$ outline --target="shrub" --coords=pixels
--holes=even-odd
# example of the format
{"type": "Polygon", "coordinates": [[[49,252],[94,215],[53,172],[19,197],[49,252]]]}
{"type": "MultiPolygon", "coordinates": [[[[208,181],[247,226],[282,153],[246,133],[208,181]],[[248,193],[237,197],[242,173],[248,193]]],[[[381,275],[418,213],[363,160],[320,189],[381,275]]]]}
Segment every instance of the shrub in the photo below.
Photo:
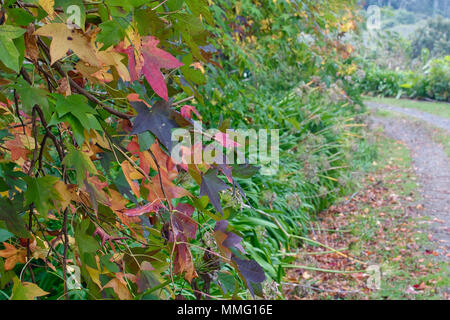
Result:
{"type": "Polygon", "coordinates": [[[424,99],[425,98],[441,101],[450,101],[450,55],[440,59],[432,59],[421,71],[394,71],[373,66],[367,66],[365,76],[357,79],[361,86],[362,91],[367,94],[384,96],[385,97],[399,97],[404,95],[410,98],[424,99]]]}

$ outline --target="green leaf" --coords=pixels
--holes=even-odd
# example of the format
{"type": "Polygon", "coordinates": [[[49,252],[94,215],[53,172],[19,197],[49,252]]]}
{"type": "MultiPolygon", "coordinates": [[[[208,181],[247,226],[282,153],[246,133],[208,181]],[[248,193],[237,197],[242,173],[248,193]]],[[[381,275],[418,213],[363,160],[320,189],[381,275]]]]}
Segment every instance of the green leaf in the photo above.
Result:
{"type": "MultiPolygon", "coordinates": [[[[0,198],[0,220],[4,220],[7,230],[17,236],[22,238],[26,238],[30,237],[30,233],[26,230],[24,221],[18,214],[18,209],[10,199],[4,198],[0,198]]],[[[4,232],[3,237],[7,235],[4,232]]]]}
{"type": "Polygon", "coordinates": [[[0,228],[0,242],[4,242],[4,241],[8,240],[14,236],[14,234],[13,234],[7,230],[2,228],[0,228]]]}
{"type": "Polygon", "coordinates": [[[186,2],[189,8],[192,12],[194,14],[198,16],[202,16],[210,25],[214,25],[214,20],[212,15],[209,9],[208,2],[205,0],[186,0],[186,2]]]}
{"type": "Polygon", "coordinates": [[[236,280],[234,276],[228,273],[223,272],[219,272],[221,273],[218,273],[218,280],[225,294],[229,292],[230,293],[232,293],[234,291],[236,284],[236,280]]]}
{"type": "Polygon", "coordinates": [[[137,26],[138,31],[140,35],[153,35],[158,37],[160,34],[164,32],[165,27],[164,23],[158,16],[155,11],[148,8],[146,9],[140,9],[135,11],[135,16],[134,16],[137,26]]]}
{"type": "Polygon", "coordinates": [[[178,13],[173,16],[177,19],[176,20],[174,27],[179,31],[182,33],[187,32],[192,35],[197,35],[205,31],[205,29],[202,22],[199,18],[189,14],[182,13],[178,13]]]}
{"type": "Polygon", "coordinates": [[[111,15],[117,17],[124,17],[128,15],[134,8],[137,8],[143,5],[149,1],[147,0],[130,0],[126,1],[120,0],[106,0],[105,3],[111,11],[111,15]]]}
{"type": "Polygon", "coordinates": [[[55,105],[56,112],[53,116],[48,125],[55,125],[61,122],[67,122],[71,125],[76,142],[81,146],[85,140],[84,131],[96,130],[103,131],[101,126],[95,115],[98,115],[97,111],[88,104],[87,100],[84,96],[75,94],[65,97],[59,94],[52,94],[56,98],[55,105]]]}
{"type": "Polygon", "coordinates": [[[47,94],[48,92],[40,88],[34,87],[30,85],[26,81],[21,78],[20,77],[14,87],[17,91],[17,92],[21,99],[24,110],[26,113],[31,114],[32,108],[37,104],[40,106],[44,113],[44,115],[48,117],[48,111],[49,107],[47,94]]]}
{"type": "Polygon", "coordinates": [[[95,166],[86,153],[80,150],[78,150],[71,146],[69,146],[69,151],[63,160],[63,164],[70,168],[75,169],[76,174],[76,178],[78,185],[82,186],[84,181],[86,178],[86,173],[97,174],[97,170],[95,166]]]}
{"type": "Polygon", "coordinates": [[[15,45],[13,40],[22,36],[27,30],[21,28],[15,27],[8,25],[0,25],[0,59],[6,67],[13,70],[17,72],[19,71],[19,60],[20,54],[15,45]]]}
{"type": "Polygon", "coordinates": [[[199,85],[205,84],[206,80],[204,76],[200,70],[194,69],[191,65],[193,62],[193,58],[192,54],[187,54],[189,55],[184,56],[182,61],[184,65],[184,66],[180,68],[181,71],[185,78],[188,82],[193,83],[199,85]]]}
{"type": "Polygon", "coordinates": [[[54,187],[59,178],[51,176],[38,177],[40,178],[25,177],[24,179],[27,183],[27,189],[25,193],[25,206],[33,204],[38,212],[45,217],[47,217],[48,212],[53,205],[53,201],[58,199],[61,200],[60,196],[58,192],[54,187]]]}
{"type": "Polygon", "coordinates": [[[101,50],[104,50],[114,45],[116,45],[125,37],[125,33],[122,27],[117,21],[113,20],[108,21],[104,22],[99,25],[101,30],[97,36],[96,40],[101,43],[103,43],[101,50]]]}
{"type": "Polygon", "coordinates": [[[75,238],[75,240],[80,251],[84,253],[94,253],[100,248],[98,243],[91,234],[87,233],[90,226],[90,221],[88,220],[84,220],[82,221],[76,225],[74,234],[75,238]]]}
{"type": "Polygon", "coordinates": [[[148,131],[146,131],[139,134],[138,135],[139,147],[141,152],[144,151],[149,150],[152,145],[153,145],[155,141],[155,137],[148,131]]]}
{"type": "Polygon", "coordinates": [[[21,8],[9,8],[5,6],[6,8],[7,13],[8,17],[8,21],[12,22],[14,25],[27,26],[35,20],[35,17],[30,13],[26,11],[21,8]]]}
{"type": "Polygon", "coordinates": [[[168,0],[166,3],[170,11],[177,11],[183,6],[184,2],[184,0],[168,0]]]}

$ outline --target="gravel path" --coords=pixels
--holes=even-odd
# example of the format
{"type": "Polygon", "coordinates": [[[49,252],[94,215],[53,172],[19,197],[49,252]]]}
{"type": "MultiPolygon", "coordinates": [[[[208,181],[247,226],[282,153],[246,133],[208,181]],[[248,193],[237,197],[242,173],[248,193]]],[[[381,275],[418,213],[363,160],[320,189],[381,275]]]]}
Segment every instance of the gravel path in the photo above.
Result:
{"type": "MultiPolygon", "coordinates": [[[[433,222],[431,225],[432,238],[437,244],[437,250],[445,260],[450,260],[447,254],[450,253],[450,160],[441,145],[433,142],[430,136],[429,131],[424,125],[412,120],[395,118],[373,118],[374,124],[384,126],[386,134],[392,138],[403,142],[409,147],[413,161],[413,165],[419,179],[421,194],[424,200],[424,210],[426,215],[430,216],[433,222]]],[[[394,111],[416,117],[433,125],[450,131],[450,120],[442,118],[416,110],[406,109],[374,103],[368,103],[368,107],[394,111]]]]}
{"type": "MultiPolygon", "coordinates": [[[[403,114],[417,118],[426,122],[434,126],[439,128],[444,129],[450,132],[450,119],[441,117],[421,111],[415,109],[405,108],[389,105],[373,102],[369,102],[366,104],[372,108],[378,108],[390,111],[394,111],[403,114]]],[[[449,107],[450,109],[450,104],[449,107]]]]}

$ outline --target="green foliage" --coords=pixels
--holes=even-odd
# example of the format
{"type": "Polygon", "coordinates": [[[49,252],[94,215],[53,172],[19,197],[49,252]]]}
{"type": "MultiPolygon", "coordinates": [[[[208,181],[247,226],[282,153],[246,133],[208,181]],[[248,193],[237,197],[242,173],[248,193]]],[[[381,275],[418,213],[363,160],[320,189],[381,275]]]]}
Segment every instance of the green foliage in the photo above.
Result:
{"type": "Polygon", "coordinates": [[[372,95],[377,95],[385,97],[397,97],[406,96],[410,98],[422,99],[427,98],[442,101],[450,101],[449,95],[450,89],[450,55],[443,58],[430,60],[421,71],[394,71],[377,67],[372,65],[366,67],[365,76],[357,80],[361,85],[361,89],[365,92],[372,95]]]}
{"type": "MultiPolygon", "coordinates": [[[[282,258],[279,254],[280,250],[288,250],[299,243],[288,235],[305,235],[316,213],[331,205],[336,198],[352,188],[350,164],[359,166],[371,161],[373,153],[370,146],[364,146],[354,135],[360,131],[356,128],[362,117],[352,121],[354,114],[364,111],[360,105],[360,89],[353,79],[357,61],[346,53],[345,43],[340,47],[313,24],[294,22],[303,15],[291,14],[285,2],[269,3],[264,6],[255,5],[252,1],[240,1],[240,6],[232,7],[225,1],[219,1],[212,9],[217,19],[221,17],[222,28],[214,31],[218,36],[218,45],[226,59],[223,63],[224,70],[211,66],[209,80],[203,89],[210,97],[203,106],[198,106],[206,122],[225,127],[244,129],[277,128],[280,133],[280,160],[278,173],[271,176],[257,174],[250,180],[238,180],[250,204],[240,210],[231,196],[226,198],[223,211],[225,216],[229,216],[230,225],[242,235],[244,246],[265,271],[270,281],[279,281],[285,272],[280,265],[292,262],[291,258],[282,258]],[[238,26],[232,23],[237,20],[241,22],[238,26]],[[352,154],[356,157],[352,160],[348,154],[352,154]]],[[[336,6],[328,18],[335,34],[349,22],[347,12],[336,6]]],[[[312,12],[315,3],[318,9],[332,3],[303,2],[304,14],[316,18],[312,12]]],[[[319,25],[325,27],[325,22],[318,18],[319,25]]]]}
{"type": "Polygon", "coordinates": [[[363,91],[377,95],[381,95],[394,97],[398,95],[401,89],[401,83],[403,83],[403,79],[401,73],[391,70],[372,67],[366,71],[365,76],[361,82],[361,87],[363,91]]]}

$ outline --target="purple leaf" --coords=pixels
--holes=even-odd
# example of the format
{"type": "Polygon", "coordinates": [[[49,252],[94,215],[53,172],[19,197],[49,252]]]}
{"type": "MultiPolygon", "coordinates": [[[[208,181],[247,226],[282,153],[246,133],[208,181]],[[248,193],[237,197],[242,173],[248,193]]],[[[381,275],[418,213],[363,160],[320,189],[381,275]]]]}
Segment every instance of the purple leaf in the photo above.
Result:
{"type": "Polygon", "coordinates": [[[225,190],[229,188],[229,186],[219,178],[217,176],[217,171],[210,169],[206,174],[202,175],[202,178],[200,190],[200,196],[207,195],[215,209],[223,215],[223,211],[221,206],[219,194],[220,191],[225,190]]]}
{"type": "Polygon", "coordinates": [[[172,137],[171,130],[177,127],[176,123],[170,118],[170,111],[169,104],[163,101],[159,101],[154,104],[152,108],[149,108],[145,103],[136,101],[129,102],[139,114],[137,116],[134,120],[132,134],[138,134],[147,131],[151,131],[170,152],[172,148],[172,137]]]}
{"type": "Polygon", "coordinates": [[[242,276],[246,282],[249,289],[253,296],[253,288],[252,283],[256,283],[256,284],[264,282],[266,278],[264,271],[260,265],[256,261],[252,260],[244,260],[237,258],[235,255],[232,259],[236,264],[242,276]]]}

